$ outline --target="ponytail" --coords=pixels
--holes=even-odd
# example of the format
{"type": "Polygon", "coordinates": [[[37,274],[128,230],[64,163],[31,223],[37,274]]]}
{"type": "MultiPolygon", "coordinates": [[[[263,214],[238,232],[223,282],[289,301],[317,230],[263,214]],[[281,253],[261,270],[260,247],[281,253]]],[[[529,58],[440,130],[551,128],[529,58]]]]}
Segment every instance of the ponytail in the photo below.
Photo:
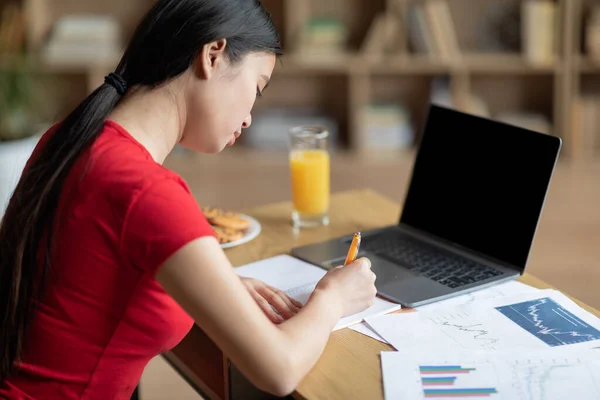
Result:
{"type": "Polygon", "coordinates": [[[124,81],[116,74],[112,74],[107,77],[106,82],[86,98],[57,128],[45,144],[29,162],[19,182],[9,203],[0,227],[0,380],[4,380],[14,370],[14,364],[20,357],[25,334],[36,304],[40,298],[46,273],[50,266],[52,228],[54,213],[57,208],[62,186],[71,167],[80,154],[95,141],[106,119],[117,103],[125,89],[124,81]],[[39,244],[44,235],[48,238],[42,272],[38,267],[39,244]]]}

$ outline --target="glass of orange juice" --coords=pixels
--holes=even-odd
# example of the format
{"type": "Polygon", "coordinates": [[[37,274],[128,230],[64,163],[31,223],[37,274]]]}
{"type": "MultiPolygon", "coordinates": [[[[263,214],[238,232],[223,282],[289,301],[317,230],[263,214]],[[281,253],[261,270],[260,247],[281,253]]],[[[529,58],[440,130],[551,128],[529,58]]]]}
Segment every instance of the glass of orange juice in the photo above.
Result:
{"type": "Polygon", "coordinates": [[[330,188],[330,173],[329,132],[324,128],[313,126],[299,126],[291,129],[290,134],[290,151],[289,155],[291,176],[291,184],[293,208],[292,215],[292,222],[295,227],[315,227],[329,224],[330,188]]]}

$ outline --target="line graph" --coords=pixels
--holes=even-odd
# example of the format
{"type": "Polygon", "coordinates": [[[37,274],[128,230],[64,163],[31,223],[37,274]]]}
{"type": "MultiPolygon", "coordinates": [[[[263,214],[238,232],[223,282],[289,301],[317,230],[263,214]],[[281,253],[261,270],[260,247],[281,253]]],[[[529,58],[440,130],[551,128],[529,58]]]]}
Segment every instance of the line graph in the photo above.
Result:
{"type": "Polygon", "coordinates": [[[501,339],[495,336],[487,326],[483,323],[478,323],[474,322],[468,313],[455,312],[455,313],[435,317],[430,319],[430,322],[436,324],[443,333],[466,348],[478,348],[490,350],[494,350],[495,346],[501,339]]]}
{"type": "Polygon", "coordinates": [[[516,324],[548,345],[553,347],[578,343],[586,342],[594,340],[600,340],[600,331],[590,326],[550,298],[547,297],[510,305],[496,307],[497,310],[516,324]]]}
{"type": "Polygon", "coordinates": [[[453,328],[460,332],[464,332],[472,335],[472,339],[478,341],[482,341],[482,347],[490,348],[493,344],[497,343],[500,339],[489,336],[490,332],[486,329],[483,328],[483,324],[463,325],[457,324],[453,324],[444,320],[443,322],[439,323],[440,326],[445,327],[453,328]]]}
{"type": "Polygon", "coordinates": [[[598,363],[585,362],[573,364],[554,364],[550,362],[546,364],[541,364],[525,366],[514,366],[514,372],[513,376],[520,382],[521,394],[523,400],[546,400],[563,399],[594,400],[600,398],[600,384],[598,370],[598,363]]]}
{"type": "Polygon", "coordinates": [[[556,365],[545,368],[538,366],[530,367],[526,369],[526,373],[524,374],[525,380],[524,390],[529,399],[534,399],[537,394],[539,394],[539,398],[545,398],[544,393],[545,392],[544,383],[548,382],[552,375],[553,370],[560,368],[568,368],[568,366],[560,365],[556,365]],[[538,376],[536,380],[536,375],[538,376]]]}

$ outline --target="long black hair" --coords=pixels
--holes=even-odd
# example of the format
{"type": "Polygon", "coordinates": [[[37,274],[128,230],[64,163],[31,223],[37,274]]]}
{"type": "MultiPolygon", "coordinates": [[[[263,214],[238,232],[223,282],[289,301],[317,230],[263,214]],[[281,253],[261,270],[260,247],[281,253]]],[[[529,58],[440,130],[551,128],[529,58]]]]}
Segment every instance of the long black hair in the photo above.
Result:
{"type": "Polygon", "coordinates": [[[43,239],[45,234],[50,239],[61,188],[69,171],[79,155],[95,141],[107,117],[122,97],[121,83],[131,86],[156,87],[186,71],[206,44],[223,39],[227,39],[226,50],[231,63],[239,62],[246,54],[253,52],[281,53],[278,33],[269,14],[258,0],[159,0],[144,17],[136,30],[113,75],[85,99],[58,125],[54,133],[30,161],[11,198],[0,227],[0,379],[5,379],[13,370],[20,357],[25,335],[41,293],[43,278],[50,265],[51,243],[43,239]]]}

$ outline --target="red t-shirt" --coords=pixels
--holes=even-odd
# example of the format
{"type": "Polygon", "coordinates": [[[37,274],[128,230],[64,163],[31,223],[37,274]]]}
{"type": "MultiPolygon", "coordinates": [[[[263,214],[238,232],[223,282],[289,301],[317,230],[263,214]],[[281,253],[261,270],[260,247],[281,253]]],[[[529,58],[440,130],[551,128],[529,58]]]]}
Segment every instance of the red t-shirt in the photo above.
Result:
{"type": "MultiPolygon", "coordinates": [[[[53,239],[56,250],[48,277],[46,293],[32,323],[24,348],[23,361],[17,374],[0,384],[0,397],[15,399],[129,399],[146,365],[153,357],[176,346],[190,330],[194,321],[163,289],[154,278],[156,271],[173,253],[192,240],[214,233],[186,184],[179,176],[156,163],[145,148],[116,123],[107,121],[99,138],[77,161],[63,186],[53,239]]],[[[43,146],[49,130],[37,147],[43,146]]]]}

